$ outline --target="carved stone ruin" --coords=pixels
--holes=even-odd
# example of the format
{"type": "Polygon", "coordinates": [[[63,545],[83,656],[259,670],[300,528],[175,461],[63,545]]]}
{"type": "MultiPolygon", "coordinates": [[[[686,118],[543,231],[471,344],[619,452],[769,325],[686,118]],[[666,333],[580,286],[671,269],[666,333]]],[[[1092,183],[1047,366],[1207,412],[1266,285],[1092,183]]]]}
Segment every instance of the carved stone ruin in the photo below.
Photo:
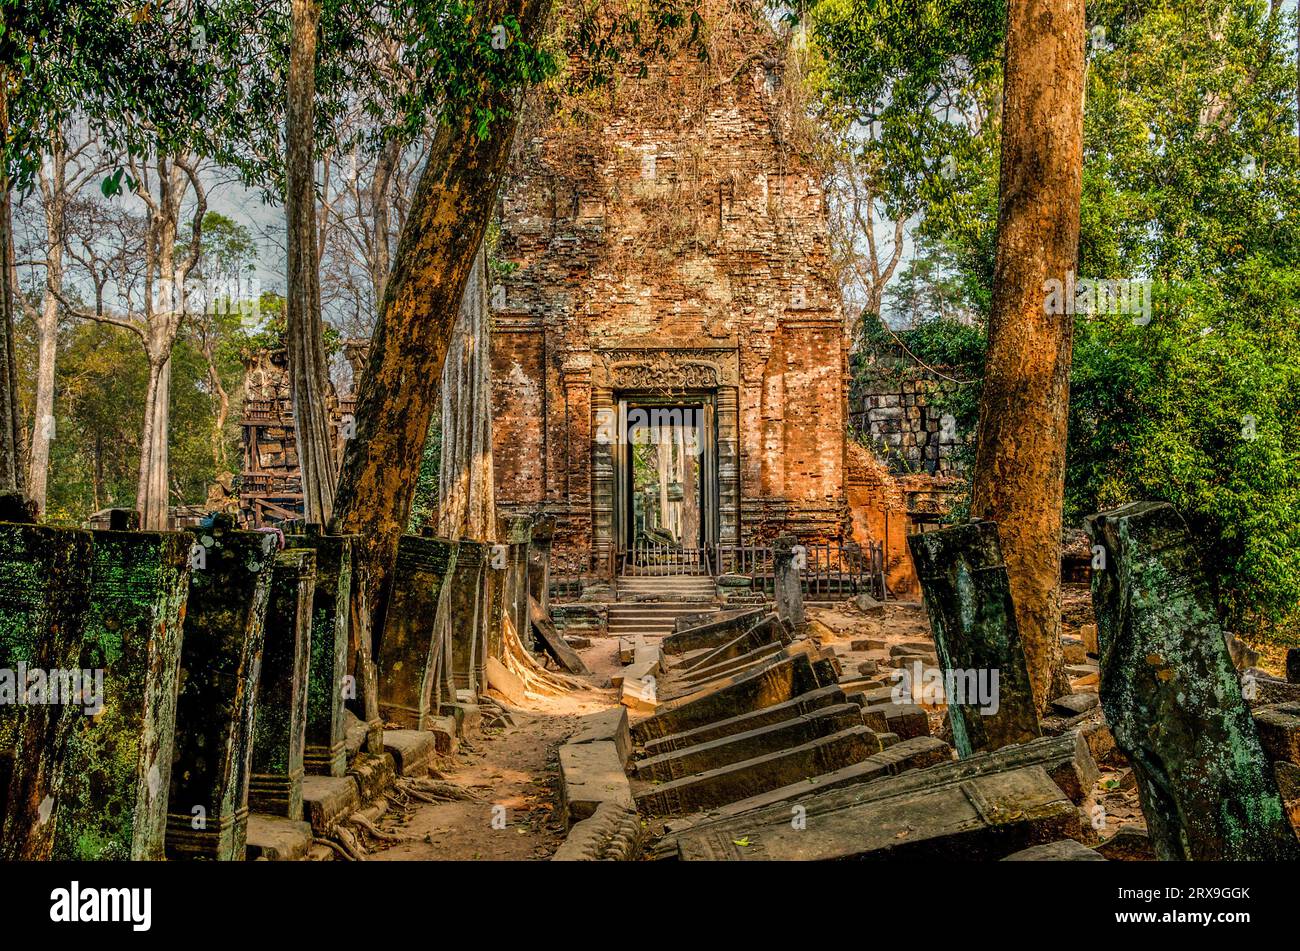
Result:
{"type": "Polygon", "coordinates": [[[1100,638],[1100,693],[1102,706],[1117,745],[1131,761],[1155,856],[1161,860],[1298,860],[1300,851],[1229,656],[1222,629],[1215,614],[1206,570],[1182,519],[1171,506],[1161,503],[1136,503],[1089,517],[1085,524],[1094,544],[1104,547],[1106,568],[1094,571],[1092,586],[1100,638]]]}
{"type": "Polygon", "coordinates": [[[287,549],[277,556],[273,567],[253,737],[253,755],[248,805],[251,811],[300,821],[303,813],[302,795],[312,609],[315,589],[315,552],[308,549],[287,549]]]}
{"type": "Polygon", "coordinates": [[[389,602],[378,658],[380,702],[384,719],[407,729],[426,729],[437,714],[437,680],[442,649],[439,632],[439,614],[446,615],[446,589],[455,571],[458,549],[456,542],[431,537],[404,536],[399,544],[392,594],[389,602]]]}
{"type": "Polygon", "coordinates": [[[194,531],[196,542],[181,657],[181,685],[177,703],[176,744],[172,772],[166,836],[166,854],[169,859],[198,858],[224,860],[245,859],[253,722],[276,537],[267,533],[234,531],[222,523],[194,531]]]}
{"type": "Polygon", "coordinates": [[[954,747],[962,757],[1012,744],[1025,742],[1041,734],[1014,612],[1006,567],[1001,554],[997,526],[991,522],[979,522],[909,536],[910,546],[934,634],[938,658],[945,675],[945,693],[950,685],[963,695],[946,697],[954,747]],[[982,676],[994,702],[982,704],[977,684],[982,676]]]}

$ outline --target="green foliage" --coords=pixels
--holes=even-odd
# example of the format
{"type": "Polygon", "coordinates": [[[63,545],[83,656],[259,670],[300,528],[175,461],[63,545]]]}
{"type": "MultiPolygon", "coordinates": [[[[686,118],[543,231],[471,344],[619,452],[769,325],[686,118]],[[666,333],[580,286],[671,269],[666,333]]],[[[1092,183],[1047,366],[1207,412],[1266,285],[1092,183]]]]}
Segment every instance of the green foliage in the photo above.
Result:
{"type": "MultiPolygon", "coordinates": [[[[1153,281],[1150,323],[1139,314],[1080,314],[1075,319],[1065,520],[1074,524],[1087,513],[1137,499],[1168,500],[1186,515],[1220,584],[1220,610],[1239,629],[1278,633],[1294,629],[1300,616],[1300,274],[1300,168],[1296,157],[1295,66],[1287,48],[1295,22],[1264,5],[1162,0],[1153,3],[1099,2],[1088,5],[1092,22],[1105,28],[1105,43],[1090,43],[1079,274],[1086,277],[1153,281]]],[[[997,208],[997,125],[992,121],[970,140],[974,181],[949,203],[931,206],[920,231],[928,243],[890,300],[895,311],[951,294],[956,281],[977,311],[986,314],[993,270],[997,208]]],[[[919,357],[936,365],[972,365],[965,332],[925,324],[901,336],[919,357]]],[[[977,385],[957,390],[968,409],[954,412],[966,427],[977,385]]]]}

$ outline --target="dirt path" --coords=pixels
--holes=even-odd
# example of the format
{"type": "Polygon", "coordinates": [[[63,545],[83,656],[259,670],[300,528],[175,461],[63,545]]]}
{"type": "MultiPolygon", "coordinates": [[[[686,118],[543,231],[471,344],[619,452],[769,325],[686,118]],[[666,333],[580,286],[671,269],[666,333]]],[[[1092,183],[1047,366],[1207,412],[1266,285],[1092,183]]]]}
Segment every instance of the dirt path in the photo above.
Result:
{"type": "Polygon", "coordinates": [[[482,802],[417,803],[404,822],[394,822],[395,812],[384,818],[381,827],[412,839],[368,856],[375,861],[432,860],[544,860],[554,853],[564,838],[564,831],[554,816],[556,799],[557,747],[570,736],[580,716],[618,703],[614,691],[590,689],[532,703],[529,712],[515,715],[515,726],[481,732],[441,765],[445,779],[479,796],[482,802]]]}

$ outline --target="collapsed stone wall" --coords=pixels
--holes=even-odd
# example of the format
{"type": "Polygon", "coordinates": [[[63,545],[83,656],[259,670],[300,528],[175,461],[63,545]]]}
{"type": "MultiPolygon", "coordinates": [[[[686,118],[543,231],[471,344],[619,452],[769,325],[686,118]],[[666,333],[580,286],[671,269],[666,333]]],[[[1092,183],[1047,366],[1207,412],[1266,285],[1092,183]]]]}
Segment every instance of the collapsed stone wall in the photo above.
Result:
{"type": "Polygon", "coordinates": [[[891,472],[902,474],[924,473],[944,477],[962,475],[964,470],[960,453],[967,437],[958,430],[954,419],[937,406],[938,399],[950,385],[933,372],[897,355],[867,356],[849,387],[849,423],[851,431],[873,449],[887,464],[891,472]]]}

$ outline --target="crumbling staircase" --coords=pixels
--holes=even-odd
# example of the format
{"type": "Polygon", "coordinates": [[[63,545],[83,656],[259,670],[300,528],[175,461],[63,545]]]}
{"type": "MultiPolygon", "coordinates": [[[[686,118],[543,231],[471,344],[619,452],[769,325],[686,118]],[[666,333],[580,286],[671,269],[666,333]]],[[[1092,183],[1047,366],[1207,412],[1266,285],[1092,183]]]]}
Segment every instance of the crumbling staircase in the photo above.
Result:
{"type": "Polygon", "coordinates": [[[608,606],[608,631],[611,636],[633,639],[650,636],[658,637],[673,634],[678,616],[717,612],[716,589],[713,578],[707,575],[677,575],[673,576],[626,576],[618,578],[617,589],[618,602],[608,606]]]}

